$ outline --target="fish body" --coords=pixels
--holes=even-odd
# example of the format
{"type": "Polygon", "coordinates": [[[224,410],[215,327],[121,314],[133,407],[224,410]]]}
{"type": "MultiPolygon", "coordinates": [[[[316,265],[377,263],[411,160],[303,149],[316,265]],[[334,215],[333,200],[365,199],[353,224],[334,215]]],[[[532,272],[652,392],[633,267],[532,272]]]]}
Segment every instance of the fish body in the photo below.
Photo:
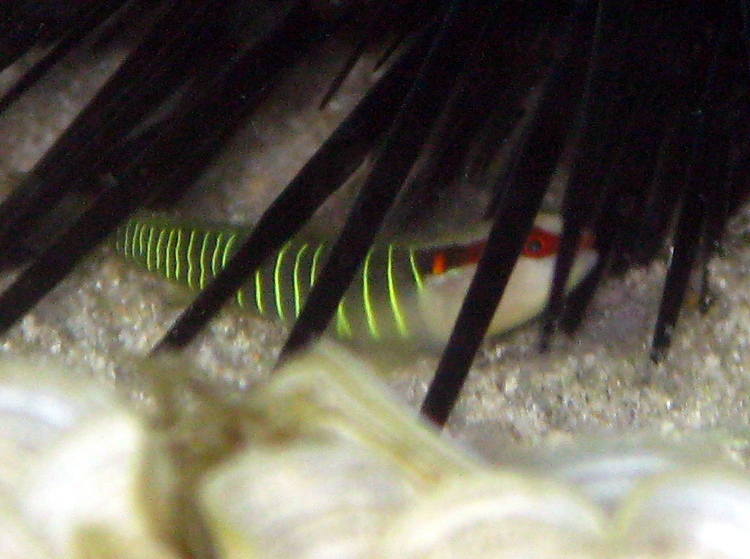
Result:
{"type": "MultiPolygon", "coordinates": [[[[480,224],[439,242],[419,242],[407,239],[373,245],[339,307],[330,328],[339,338],[379,342],[408,341],[427,346],[446,343],[484,246],[488,225],[480,224]]],[[[248,228],[185,222],[159,216],[134,217],[116,233],[115,246],[118,253],[151,271],[196,290],[202,289],[219,273],[250,233],[248,228]]],[[[258,315],[291,323],[299,314],[333,244],[331,239],[299,236],[290,240],[260,268],[235,296],[236,304],[258,315]]],[[[539,215],[527,245],[514,270],[489,332],[495,334],[511,329],[538,314],[545,304],[552,278],[560,220],[555,216],[539,215]]],[[[596,251],[586,248],[579,251],[568,287],[576,285],[592,268],[596,259],[596,251]]]]}

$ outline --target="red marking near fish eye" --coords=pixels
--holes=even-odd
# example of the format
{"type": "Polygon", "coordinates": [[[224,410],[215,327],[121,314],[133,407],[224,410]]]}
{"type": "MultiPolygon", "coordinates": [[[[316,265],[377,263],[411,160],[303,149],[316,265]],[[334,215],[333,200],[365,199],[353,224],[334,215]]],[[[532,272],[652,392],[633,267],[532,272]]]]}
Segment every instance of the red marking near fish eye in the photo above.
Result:
{"type": "Polygon", "coordinates": [[[433,255],[432,268],[432,274],[438,275],[443,274],[446,270],[446,256],[444,251],[439,251],[433,255]]]}
{"type": "Polygon", "coordinates": [[[463,256],[464,265],[474,264],[478,263],[484,250],[486,243],[485,241],[480,241],[469,245],[465,246],[463,250],[464,253],[463,256]]]}
{"type": "Polygon", "coordinates": [[[484,240],[467,245],[449,246],[433,250],[429,252],[429,273],[436,275],[443,274],[449,270],[469,265],[476,264],[479,260],[486,244],[484,240]]]}
{"type": "Polygon", "coordinates": [[[537,227],[533,227],[523,247],[522,256],[530,258],[542,258],[554,255],[558,252],[559,246],[559,236],[537,227]]]}
{"type": "MultiPolygon", "coordinates": [[[[462,245],[443,245],[425,249],[419,249],[414,253],[420,273],[431,275],[442,275],[450,270],[466,266],[478,264],[486,244],[486,239],[462,245]]],[[[527,258],[543,258],[556,255],[559,251],[560,237],[559,235],[538,227],[533,227],[524,244],[521,256],[527,258]]],[[[587,250],[595,248],[596,241],[594,236],[588,229],[581,232],[578,250],[587,250]]]]}

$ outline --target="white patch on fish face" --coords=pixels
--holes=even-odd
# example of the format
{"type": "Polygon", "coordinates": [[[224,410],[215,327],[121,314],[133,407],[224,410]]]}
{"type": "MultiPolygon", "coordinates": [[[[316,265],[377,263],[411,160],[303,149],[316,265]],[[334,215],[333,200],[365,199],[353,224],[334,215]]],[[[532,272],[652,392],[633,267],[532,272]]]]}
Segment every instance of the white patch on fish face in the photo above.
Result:
{"type": "MultiPolygon", "coordinates": [[[[516,263],[500,303],[488,330],[488,334],[502,333],[522,324],[543,311],[549,295],[557,255],[551,256],[536,258],[521,256],[516,263]]],[[[429,334],[435,343],[444,343],[448,340],[462,303],[476,270],[476,264],[450,270],[443,274],[427,276],[423,279],[423,287],[418,294],[420,312],[429,334]]],[[[573,289],[591,272],[599,255],[594,249],[582,249],[577,253],[565,291],[573,289]]],[[[556,234],[561,230],[560,220],[557,216],[543,215],[536,219],[535,226],[556,234]]]]}

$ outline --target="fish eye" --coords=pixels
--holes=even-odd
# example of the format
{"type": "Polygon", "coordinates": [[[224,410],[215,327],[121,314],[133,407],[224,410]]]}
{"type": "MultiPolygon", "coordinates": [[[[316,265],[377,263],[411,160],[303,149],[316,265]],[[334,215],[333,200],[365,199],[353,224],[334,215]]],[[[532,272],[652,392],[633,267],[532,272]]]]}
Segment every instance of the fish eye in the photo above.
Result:
{"type": "Polygon", "coordinates": [[[536,255],[543,250],[543,245],[541,241],[537,238],[530,238],[526,243],[524,247],[524,255],[529,256],[536,255]]]}
{"type": "Polygon", "coordinates": [[[557,235],[551,233],[535,227],[530,233],[524,245],[522,254],[524,257],[537,258],[543,258],[555,254],[558,249],[559,239],[557,235]]]}

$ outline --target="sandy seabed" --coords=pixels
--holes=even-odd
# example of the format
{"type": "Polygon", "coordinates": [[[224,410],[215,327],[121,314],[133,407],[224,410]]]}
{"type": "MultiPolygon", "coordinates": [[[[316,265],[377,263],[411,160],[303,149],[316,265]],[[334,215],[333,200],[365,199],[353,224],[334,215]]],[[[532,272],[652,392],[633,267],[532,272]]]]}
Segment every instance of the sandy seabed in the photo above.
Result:
{"type": "MultiPolygon", "coordinates": [[[[663,260],[606,282],[598,294],[580,333],[573,340],[559,336],[547,353],[539,354],[537,327],[532,323],[501,339],[488,341],[479,355],[449,427],[451,433],[490,458],[502,461],[510,447],[565,441],[578,436],[604,437],[612,433],[655,435],[675,439],[700,436],[741,464],[749,458],[750,425],[746,403],[750,394],[750,273],[750,208],[733,218],[726,235],[726,256],[714,258],[710,266],[715,302],[705,316],[689,303],[682,314],[669,357],[660,365],[651,364],[647,354],[665,272],[663,260]]],[[[135,401],[145,399],[141,379],[118,365],[133,355],[145,355],[188,301],[184,291],[120,261],[108,247],[99,249],[0,342],[0,349],[7,354],[53,353],[83,372],[114,382],[135,401]]],[[[322,91],[344,58],[340,46],[332,42],[320,55],[307,60],[279,86],[279,92],[235,140],[231,150],[210,169],[179,210],[184,214],[237,222],[252,222],[355,102],[372,78],[365,63],[360,65],[330,108],[320,114],[309,92],[312,87],[322,91]]],[[[82,105],[89,94],[112,70],[122,53],[98,54],[78,57],[53,74],[0,118],[0,178],[27,170],[82,105]]],[[[186,352],[211,381],[233,391],[244,391],[266,375],[283,341],[284,328],[228,308],[186,352]]],[[[386,369],[377,355],[373,356],[385,378],[408,402],[418,403],[437,363],[437,355],[407,355],[386,369]]],[[[346,214],[343,207],[334,203],[325,210],[337,220],[346,214]]]]}

